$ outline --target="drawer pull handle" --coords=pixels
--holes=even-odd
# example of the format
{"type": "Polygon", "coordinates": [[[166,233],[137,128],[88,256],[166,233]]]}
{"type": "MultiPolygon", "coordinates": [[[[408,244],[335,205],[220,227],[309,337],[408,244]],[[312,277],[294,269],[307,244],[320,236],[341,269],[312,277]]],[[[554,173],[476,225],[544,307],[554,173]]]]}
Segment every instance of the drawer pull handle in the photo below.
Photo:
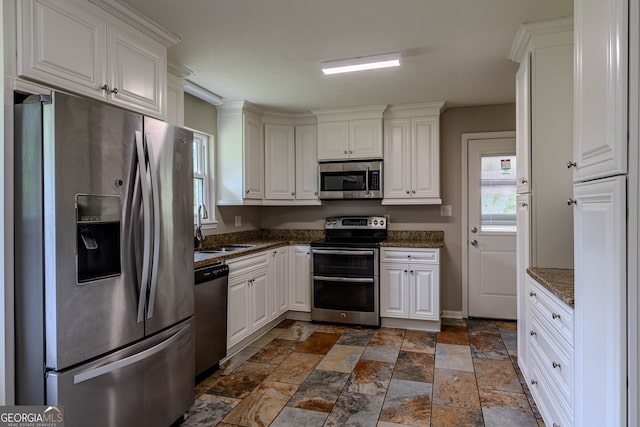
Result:
{"type": "Polygon", "coordinates": [[[554,361],[553,360],[552,365],[554,369],[557,368],[561,368],[561,365],[558,363],[554,361]]]}
{"type": "Polygon", "coordinates": [[[531,291],[529,293],[530,298],[531,297],[535,297],[536,295],[536,293],[531,291]]]}
{"type": "Polygon", "coordinates": [[[552,313],[552,318],[555,319],[560,319],[561,317],[561,315],[556,313],[552,313]]]}
{"type": "Polygon", "coordinates": [[[534,378],[532,381],[531,379],[531,384],[533,385],[537,385],[538,383],[534,378]]]}
{"type": "Polygon", "coordinates": [[[536,336],[537,334],[535,331],[531,330],[530,332],[530,336],[536,336]]]}

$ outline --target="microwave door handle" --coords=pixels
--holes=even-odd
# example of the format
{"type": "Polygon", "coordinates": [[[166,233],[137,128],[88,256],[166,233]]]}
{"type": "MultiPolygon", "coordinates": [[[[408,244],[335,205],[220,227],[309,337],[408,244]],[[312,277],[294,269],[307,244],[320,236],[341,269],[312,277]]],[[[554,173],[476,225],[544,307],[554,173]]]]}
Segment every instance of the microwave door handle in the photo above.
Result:
{"type": "Polygon", "coordinates": [[[370,168],[368,166],[366,169],[365,181],[366,193],[368,195],[370,194],[369,177],[370,168]]]}

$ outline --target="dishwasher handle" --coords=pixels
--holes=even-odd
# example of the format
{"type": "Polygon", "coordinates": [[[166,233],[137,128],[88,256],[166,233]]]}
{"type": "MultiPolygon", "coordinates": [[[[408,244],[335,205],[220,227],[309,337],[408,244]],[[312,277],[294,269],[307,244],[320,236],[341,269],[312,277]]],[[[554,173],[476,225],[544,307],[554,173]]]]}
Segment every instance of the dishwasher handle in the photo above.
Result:
{"type": "Polygon", "coordinates": [[[195,274],[194,281],[196,285],[218,279],[229,275],[229,266],[225,264],[217,264],[217,265],[200,268],[195,270],[194,273],[195,274]]]}

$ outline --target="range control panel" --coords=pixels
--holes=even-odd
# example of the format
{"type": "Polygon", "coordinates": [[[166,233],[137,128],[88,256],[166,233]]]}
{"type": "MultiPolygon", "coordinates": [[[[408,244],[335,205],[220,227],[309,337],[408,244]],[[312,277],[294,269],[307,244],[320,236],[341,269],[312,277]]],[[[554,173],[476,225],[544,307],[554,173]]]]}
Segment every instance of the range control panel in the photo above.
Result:
{"type": "Polygon", "coordinates": [[[347,216],[343,217],[330,217],[326,219],[325,226],[325,230],[355,229],[386,229],[388,222],[387,218],[383,216],[347,216]]]}

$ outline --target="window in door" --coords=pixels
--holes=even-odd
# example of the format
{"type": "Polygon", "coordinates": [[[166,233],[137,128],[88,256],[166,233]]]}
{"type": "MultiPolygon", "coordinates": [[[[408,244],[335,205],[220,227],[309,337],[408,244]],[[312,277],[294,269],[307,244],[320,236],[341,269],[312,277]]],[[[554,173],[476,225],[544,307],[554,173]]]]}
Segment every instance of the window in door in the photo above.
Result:
{"type": "Polygon", "coordinates": [[[485,232],[516,232],[516,155],[484,154],[481,159],[481,230],[485,232]]]}

